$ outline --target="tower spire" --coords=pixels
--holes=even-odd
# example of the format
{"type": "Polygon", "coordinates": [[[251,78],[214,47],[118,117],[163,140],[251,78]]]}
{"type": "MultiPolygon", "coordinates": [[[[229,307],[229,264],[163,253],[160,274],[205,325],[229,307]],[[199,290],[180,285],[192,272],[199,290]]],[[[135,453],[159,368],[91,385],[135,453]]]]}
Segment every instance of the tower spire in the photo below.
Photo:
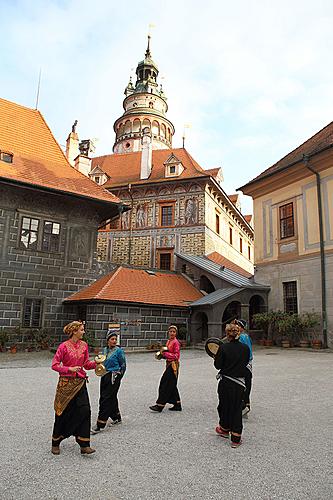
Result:
{"type": "Polygon", "coordinates": [[[147,58],[151,58],[150,46],[150,42],[151,36],[152,35],[148,34],[148,39],[147,48],[145,53],[145,57],[147,58]]]}

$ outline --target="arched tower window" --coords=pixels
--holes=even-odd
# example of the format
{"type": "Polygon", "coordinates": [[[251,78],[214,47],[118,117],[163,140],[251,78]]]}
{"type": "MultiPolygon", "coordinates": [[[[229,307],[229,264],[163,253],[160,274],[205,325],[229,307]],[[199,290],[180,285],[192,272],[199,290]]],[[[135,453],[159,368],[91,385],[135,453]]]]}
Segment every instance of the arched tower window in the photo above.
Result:
{"type": "Polygon", "coordinates": [[[165,139],[166,135],[166,127],[163,123],[161,126],[161,133],[162,137],[164,137],[165,139]]]}
{"type": "Polygon", "coordinates": [[[150,130],[151,128],[151,124],[149,120],[148,119],[144,119],[142,126],[142,131],[145,127],[149,127],[150,130]]]}
{"type": "Polygon", "coordinates": [[[152,134],[157,136],[161,135],[159,133],[159,123],[157,121],[153,121],[152,126],[152,134]]]}
{"type": "Polygon", "coordinates": [[[135,132],[140,132],[140,128],[141,124],[139,119],[135,119],[133,122],[133,126],[132,131],[135,132]]]}
{"type": "Polygon", "coordinates": [[[124,133],[127,134],[131,133],[132,128],[131,127],[131,123],[129,120],[125,122],[125,126],[124,133]]]}

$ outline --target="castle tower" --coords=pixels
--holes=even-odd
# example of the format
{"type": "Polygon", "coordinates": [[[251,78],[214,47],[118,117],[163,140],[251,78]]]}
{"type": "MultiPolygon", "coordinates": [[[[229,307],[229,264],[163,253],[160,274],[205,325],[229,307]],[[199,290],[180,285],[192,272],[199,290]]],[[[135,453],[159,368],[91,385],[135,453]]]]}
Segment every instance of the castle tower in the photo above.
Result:
{"type": "Polygon", "coordinates": [[[157,80],[159,71],[155,63],[151,58],[150,45],[150,36],[148,36],[148,43],[144,59],[138,65],[136,69],[136,82],[134,87],[131,78],[125,90],[125,98],[123,102],[124,112],[122,116],[115,121],[114,128],[116,139],[113,148],[113,153],[121,153],[142,151],[142,144],[143,130],[148,127],[150,130],[152,143],[152,149],[167,149],[172,148],[172,140],[175,130],[173,125],[165,116],[168,109],[167,100],[162,89],[162,85],[158,85],[157,80]]]}

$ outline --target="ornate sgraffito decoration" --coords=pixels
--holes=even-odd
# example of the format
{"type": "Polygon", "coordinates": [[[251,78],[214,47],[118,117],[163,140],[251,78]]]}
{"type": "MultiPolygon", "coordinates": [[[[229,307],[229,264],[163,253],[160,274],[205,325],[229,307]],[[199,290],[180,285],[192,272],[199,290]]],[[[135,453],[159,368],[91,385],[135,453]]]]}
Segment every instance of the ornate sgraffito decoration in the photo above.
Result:
{"type": "Polygon", "coordinates": [[[72,228],[71,242],[72,252],[72,257],[75,258],[83,257],[84,258],[88,257],[90,254],[89,236],[89,232],[83,228],[79,227],[81,228],[72,228]]]}
{"type": "Polygon", "coordinates": [[[131,212],[129,210],[121,215],[121,229],[128,230],[130,227],[130,216],[131,212]]]}
{"type": "Polygon", "coordinates": [[[196,199],[195,198],[191,198],[186,201],[185,216],[185,224],[193,224],[197,223],[198,215],[198,204],[196,199]]]}
{"type": "Polygon", "coordinates": [[[145,204],[139,204],[137,208],[136,219],[136,227],[146,227],[147,225],[147,205],[145,204]]]}
{"type": "Polygon", "coordinates": [[[157,239],[157,247],[160,248],[171,248],[175,246],[175,236],[172,234],[168,235],[159,236],[157,239]]]}

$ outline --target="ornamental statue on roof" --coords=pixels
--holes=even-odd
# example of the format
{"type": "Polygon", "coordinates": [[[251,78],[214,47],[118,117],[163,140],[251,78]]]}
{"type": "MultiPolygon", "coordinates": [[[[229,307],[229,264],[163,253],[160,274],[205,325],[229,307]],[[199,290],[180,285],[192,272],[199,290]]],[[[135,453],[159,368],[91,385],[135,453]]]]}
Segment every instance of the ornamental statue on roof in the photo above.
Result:
{"type": "Polygon", "coordinates": [[[150,49],[150,35],[148,35],[148,42],[144,59],[138,63],[136,70],[136,81],[134,86],[131,77],[125,91],[125,98],[123,102],[124,112],[122,116],[115,121],[114,128],[116,139],[113,148],[113,153],[123,153],[141,151],[142,147],[142,133],[144,128],[149,127],[152,138],[152,149],[167,149],[172,148],[172,139],[175,130],[173,124],[165,117],[168,110],[167,100],[161,84],[157,82],[159,71],[157,65],[153,60],[150,49]]]}

